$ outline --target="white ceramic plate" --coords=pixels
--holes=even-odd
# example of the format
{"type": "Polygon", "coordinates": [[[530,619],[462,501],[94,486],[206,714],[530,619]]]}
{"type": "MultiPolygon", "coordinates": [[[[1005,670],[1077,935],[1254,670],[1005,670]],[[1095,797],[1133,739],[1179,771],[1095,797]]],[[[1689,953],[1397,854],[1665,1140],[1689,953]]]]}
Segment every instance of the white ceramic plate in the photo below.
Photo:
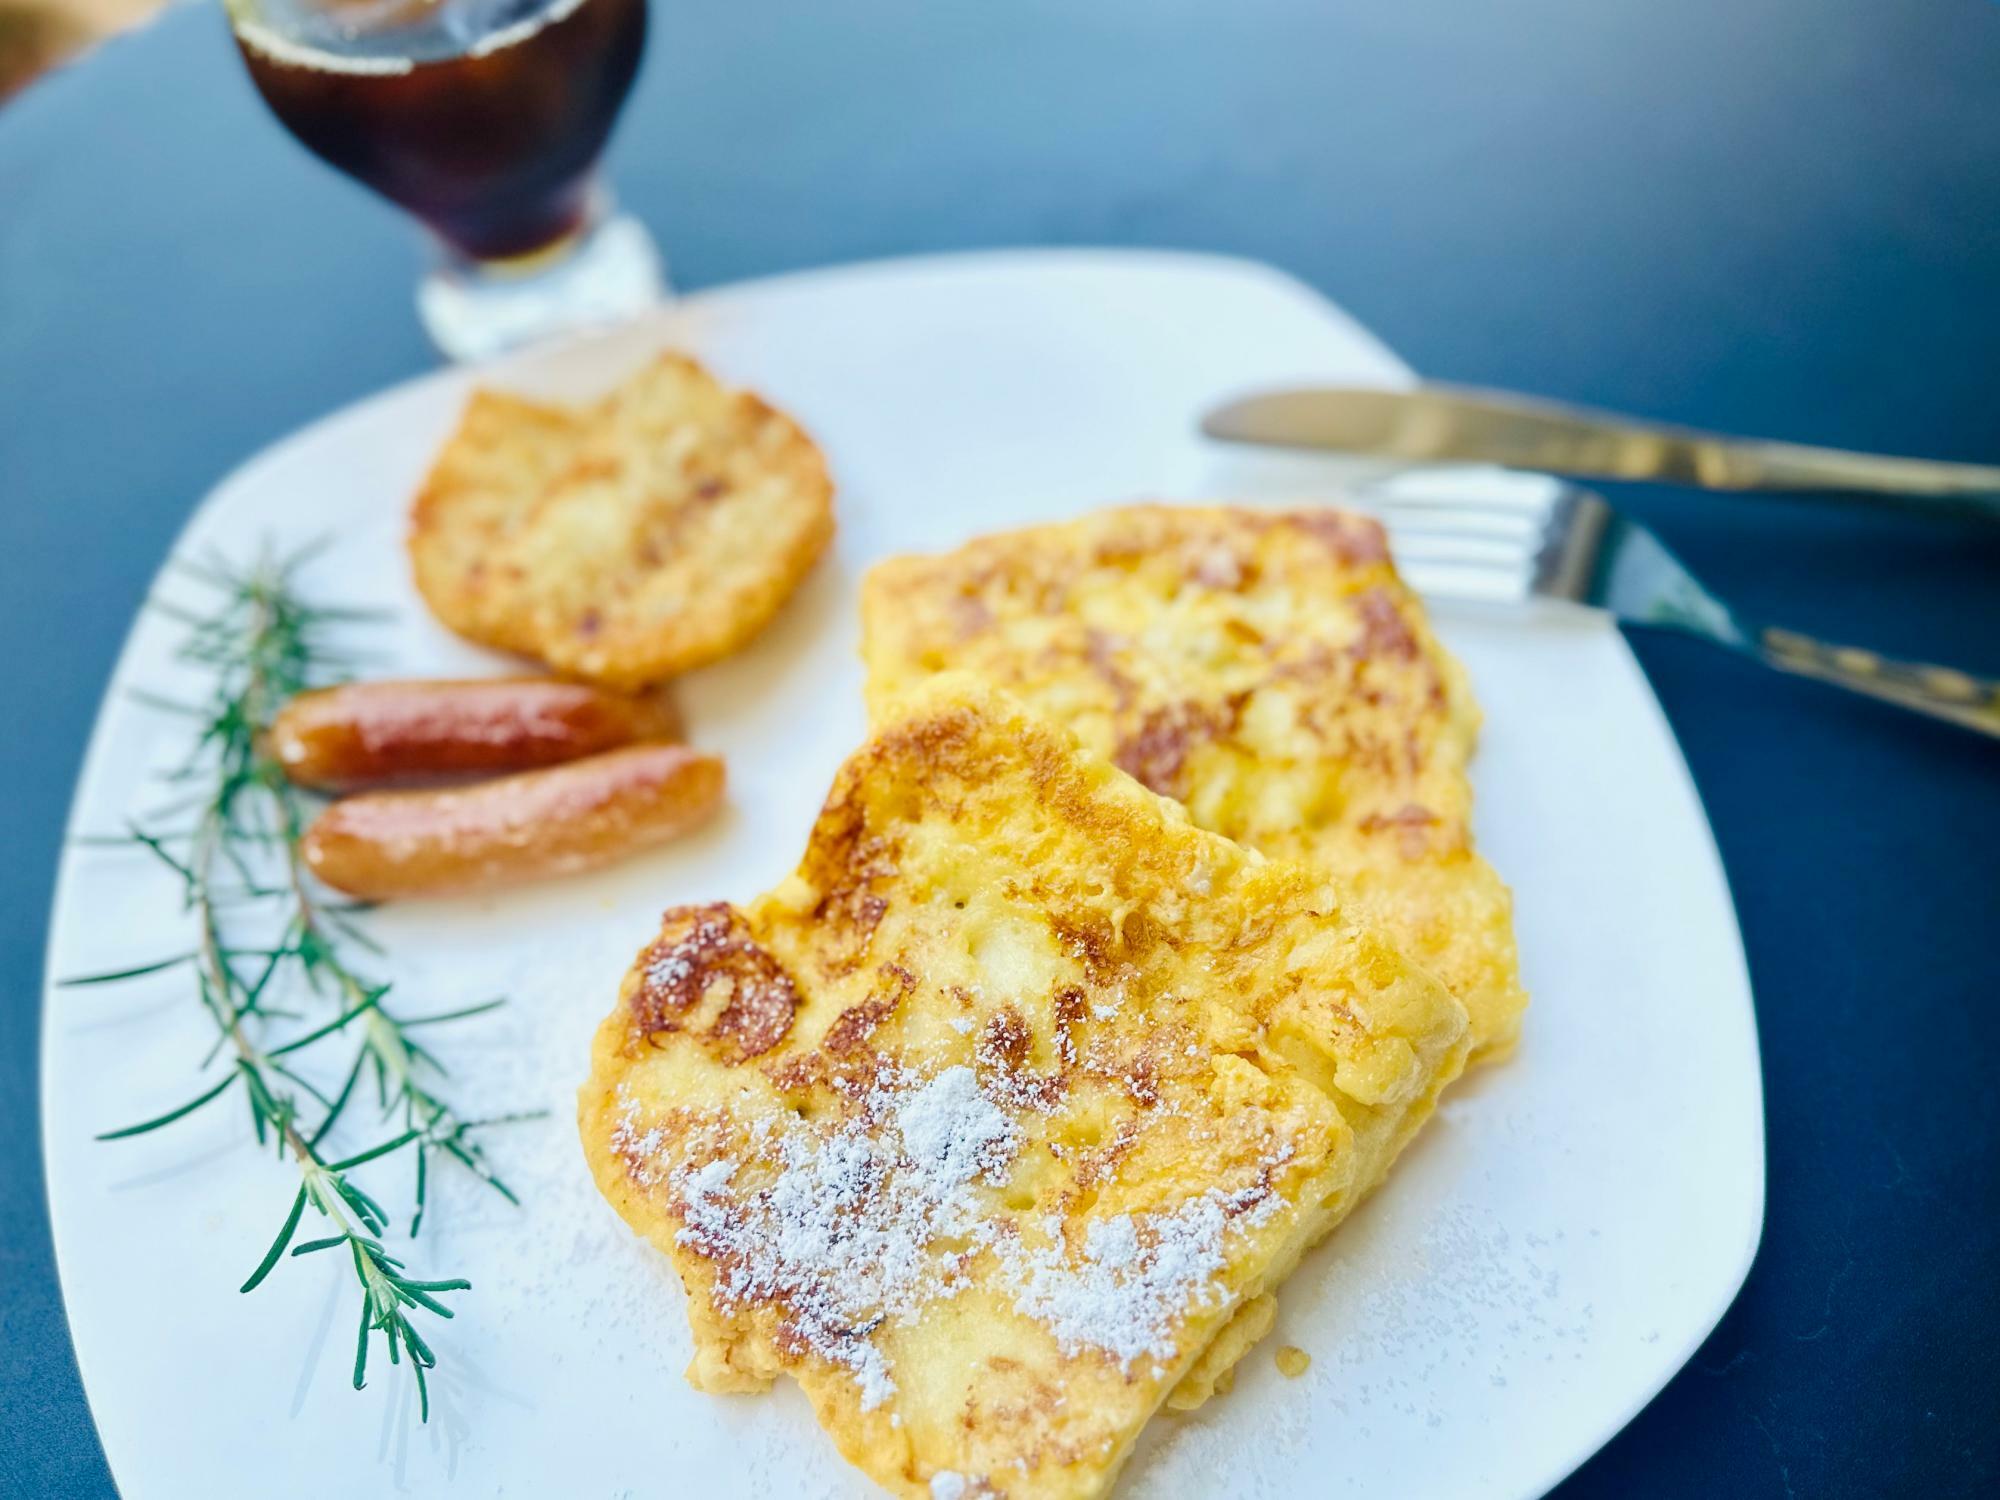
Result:
{"type": "MultiPolygon", "coordinates": [[[[284,1213],[296,1179],[248,1145],[241,1106],[223,1105],[145,1138],[98,1145],[91,1136],[187,1098],[209,1036],[180,975],[46,996],[43,1121],[54,1234],[80,1366],[113,1471],[127,1500],[259,1493],[574,1496],[866,1494],[787,1386],[768,1398],[706,1398],[680,1378],[690,1352],[677,1282],[601,1203],[583,1168],[570,1118],[591,1032],[662,906],[689,899],[748,897],[789,869],[838,760],[860,737],[855,586],[870,560],[1131,496],[1208,496],[1269,483],[1193,437],[1196,412],[1225,392],[1289,378],[1404,383],[1408,370],[1350,319],[1293,280],[1243,262],[1161,254],[1029,253],[912,261],[805,275],[701,294],[636,329],[499,364],[488,378],[528,391],[581,396],[604,387],[662,342],[683,345],[792,410],[823,441],[841,488],[838,550],[754,649],[683,684],[694,734],[730,759],[733,812],[690,842],[590,879],[494,899],[393,909],[374,920],[406,1007],[430,1010],[504,991],[509,1010],[439,1035],[469,1108],[539,1104],[549,1117],[488,1139],[524,1210],[445,1176],[412,1263],[472,1279],[456,1322],[437,1327],[436,1413],[419,1427],[410,1383],[378,1361],[364,1394],[350,1391],[352,1275],[330,1257],[288,1262],[254,1295],[236,1293],[284,1213]]],[[[1517,892],[1522,960],[1534,1001],[1518,1056],[1458,1087],[1382,1191],[1284,1287],[1279,1334],[1247,1360],[1236,1391],[1191,1418],[1157,1420],[1128,1471],[1123,1494],[1533,1495],[1555,1482],[1618,1430],[1688,1357],[1738,1290],[1760,1234],[1764,1163],[1756,1037],[1738,933],[1709,830],[1670,732],[1621,638],[1598,619],[1558,615],[1518,621],[1443,618],[1488,713],[1477,773],[1480,843],[1517,892]],[[1267,1350],[1286,1341],[1315,1356],[1303,1379],[1281,1379],[1267,1350]]],[[[395,611],[373,638],[396,673],[481,672],[501,666],[433,625],[408,584],[400,541],[406,500],[472,379],[447,370],[354,406],[277,445],[219,486],[182,543],[246,558],[261,542],[337,536],[308,579],[320,595],[395,611]]],[[[49,953],[52,976],[99,970],[173,951],[182,934],[174,890],[131,853],[72,846],[61,871],[49,953]]],[[[181,727],[130,700],[125,688],[175,684],[172,623],[149,612],[135,628],[100,716],[71,819],[76,834],[119,828],[181,727]]],[[[1332,488],[1338,468],[1291,466],[1288,490],[1332,488]]]]}

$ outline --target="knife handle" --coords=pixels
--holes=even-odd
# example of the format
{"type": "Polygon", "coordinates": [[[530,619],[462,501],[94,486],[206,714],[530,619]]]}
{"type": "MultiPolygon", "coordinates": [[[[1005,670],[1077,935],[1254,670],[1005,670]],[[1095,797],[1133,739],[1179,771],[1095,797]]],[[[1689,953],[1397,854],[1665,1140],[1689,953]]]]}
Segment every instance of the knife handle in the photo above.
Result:
{"type": "Polygon", "coordinates": [[[1740,482],[1711,485],[1723,489],[1756,489],[1776,491],[1828,491],[1854,500],[1875,496],[1904,508],[2000,521],[2000,470],[1926,460],[1874,455],[1784,443],[1718,439],[1712,446],[1730,451],[1744,475],[1740,482]]]}
{"type": "Polygon", "coordinates": [[[1877,501],[1929,514],[1949,514],[2000,523],[2000,467],[1903,457],[1728,435],[1637,419],[1596,409],[1484,389],[1429,382],[1412,393],[1397,393],[1382,399],[1419,403],[1433,397],[1481,418],[1480,441],[1516,451],[1494,460],[1510,466],[1642,481],[1662,481],[1719,491],[1826,492],[1833,498],[1853,502],[1877,501]]]}
{"type": "Polygon", "coordinates": [[[1759,631],[1752,647],[1759,659],[1778,670],[1818,680],[2000,739],[2000,681],[1942,666],[1904,661],[1860,648],[1834,645],[1794,632],[1769,628],[1759,631]]]}

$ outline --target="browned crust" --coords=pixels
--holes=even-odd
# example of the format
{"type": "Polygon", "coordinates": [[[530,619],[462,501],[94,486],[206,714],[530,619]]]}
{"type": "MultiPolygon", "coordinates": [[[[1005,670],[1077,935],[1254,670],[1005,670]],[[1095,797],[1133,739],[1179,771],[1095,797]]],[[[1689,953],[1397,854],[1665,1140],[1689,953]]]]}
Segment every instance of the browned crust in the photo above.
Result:
{"type": "Polygon", "coordinates": [[[1479,717],[1463,671],[1431,633],[1420,603],[1397,577],[1379,524],[1336,507],[1288,510],[1139,504],[975,540],[946,555],[898,557],[875,566],[863,585],[863,620],[871,711],[889,712],[897,694],[928,672],[969,670],[1064,719],[1087,743],[1151,789],[1184,802],[1197,822],[1273,857],[1310,860],[1338,878],[1353,899],[1463,995],[1473,1013],[1480,1057],[1502,1056],[1513,1044],[1524,1007],[1507,888],[1471,845],[1468,764],[1479,717]],[[1182,611],[1195,624],[1186,660],[1149,644],[1142,619],[1171,637],[1182,611]],[[1273,726],[1272,704],[1298,717],[1273,726]]]}
{"type": "Polygon", "coordinates": [[[1358,1173],[1378,1174],[1464,1058],[1464,1010],[1377,938],[1334,918],[1334,892],[1314,871],[1258,859],[1205,832],[1012,701],[963,678],[934,683],[841,768],[796,876],[747,907],[676,908],[634,966],[598,1035],[578,1114],[594,1179],[626,1220],[674,1259],[688,1289],[698,1351],[693,1379],[706,1390],[757,1390],[780,1372],[796,1376],[843,1453],[897,1493],[923,1496],[931,1474],[959,1454],[1020,1456],[1034,1474],[1006,1487],[1033,1496],[1101,1495],[1139,1425],[1232,1314],[1233,1302],[1192,1313],[1170,1359],[1129,1369],[1091,1352],[1040,1365],[1004,1342],[966,1347],[979,1369],[955,1418],[940,1408],[898,1427],[885,1407],[864,1411],[855,1377],[800,1332],[781,1282],[716,1298],[734,1248],[718,1240],[707,1257],[687,1237],[686,1184],[653,1155],[662,1140],[689,1167],[742,1156],[757,1124],[864,1111],[886,1070],[966,1065],[1026,1133],[1060,1117],[1085,1133],[1041,1136],[1021,1170],[1050,1173],[1034,1206],[1081,1229],[1100,1197],[1129,1211],[1178,1201],[1214,1167],[1165,1141],[1230,1139],[1230,1129],[1277,1132],[1289,1154],[1236,1156],[1253,1192],[1275,1193],[1273,1171],[1297,1174],[1296,1217],[1283,1219],[1286,1250],[1230,1286],[1229,1297],[1259,1297],[1288,1272],[1292,1256],[1354,1201],[1358,1173]],[[994,862],[983,839],[973,876],[999,892],[983,919],[1038,922],[1055,956],[1044,987],[1017,978],[979,999],[916,956],[958,953],[956,833],[988,830],[999,817],[1024,841],[994,862]],[[777,1042],[752,1056],[714,1026],[747,974],[756,990],[782,989],[791,1021],[777,1042]],[[1074,1420],[1080,1409],[1112,1412],[1101,1425],[1074,1420]]]}

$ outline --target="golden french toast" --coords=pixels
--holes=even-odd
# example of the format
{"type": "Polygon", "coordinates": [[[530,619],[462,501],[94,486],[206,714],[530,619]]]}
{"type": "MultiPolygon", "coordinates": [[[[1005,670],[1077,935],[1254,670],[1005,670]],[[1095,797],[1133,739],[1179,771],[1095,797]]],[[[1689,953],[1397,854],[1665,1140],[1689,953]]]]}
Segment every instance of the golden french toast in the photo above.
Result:
{"type": "Polygon", "coordinates": [[[559,672],[627,689],[653,684],[731,653],[762,629],[817,561],[833,532],[832,488],[820,451],[790,419],[752,394],[724,387],[691,358],[668,353],[587,410],[573,413],[477,392],[414,505],[410,548],[418,586],[442,621],[475,640],[538,657],[559,672]]]}
{"type": "Polygon", "coordinates": [[[1050,714],[1153,790],[1183,802],[1196,823],[1275,857],[1304,859],[1333,874],[1356,904],[1463,1000],[1471,1018],[1474,1058],[1502,1055],[1516,1039],[1524,1006],[1507,888],[1472,846],[1467,772],[1479,718],[1463,670],[1433,637],[1420,604],[1397,577],[1377,523],[1333,508],[1293,512],[1139,505],[978,540],[942,557],[899,557],[876,566],[863,587],[864,644],[870,705],[879,711],[931,671],[969,669],[1050,714]]]}
{"type": "Polygon", "coordinates": [[[1323,873],[1263,858],[1206,831],[1021,704],[960,673],[921,686],[841,769],[795,874],[743,910],[723,904],[669,910],[597,1034],[578,1119],[596,1182],[624,1219],[672,1258],[686,1290],[697,1352],[688,1377],[706,1391],[755,1391],[791,1374],[846,1457],[901,1496],[1091,1497],[1106,1492],[1146,1420],[1245,1307],[1249,1338],[1268,1294],[1384,1168],[1464,1062],[1467,1022],[1457,1000],[1374,931],[1349,922],[1323,873]]]}

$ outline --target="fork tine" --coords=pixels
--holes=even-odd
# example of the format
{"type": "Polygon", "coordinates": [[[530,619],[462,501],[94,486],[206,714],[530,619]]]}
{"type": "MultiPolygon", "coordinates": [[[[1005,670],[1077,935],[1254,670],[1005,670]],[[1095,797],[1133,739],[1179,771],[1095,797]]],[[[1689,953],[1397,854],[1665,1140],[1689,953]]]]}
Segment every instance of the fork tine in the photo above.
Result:
{"type": "Polygon", "coordinates": [[[1357,497],[1369,508],[1412,512],[1422,510],[1471,511],[1487,515],[1510,517],[1533,524],[1548,515],[1564,492],[1564,483],[1551,476],[1483,466],[1460,466],[1409,469],[1363,486],[1357,497]]]}
{"type": "Polygon", "coordinates": [[[1392,528],[1389,534],[1391,554],[1403,579],[1421,595],[1431,599],[1494,603],[1518,603],[1530,596],[1533,574],[1533,555],[1530,549],[1489,539],[1406,533],[1392,528]]]}
{"type": "Polygon", "coordinates": [[[1399,569],[1405,582],[1422,597],[1432,600],[1517,604],[1525,602],[1530,596],[1529,578],[1525,571],[1476,566],[1469,567],[1446,564],[1412,563],[1399,569]]]}
{"type": "Polygon", "coordinates": [[[1383,522],[1398,569],[1417,592],[1437,599],[1519,603],[1533,593],[1538,559],[1548,546],[1550,525],[1564,493],[1563,484],[1550,476],[1483,467],[1409,469],[1361,488],[1353,498],[1383,522]]]}
{"type": "Polygon", "coordinates": [[[1372,495],[1369,509],[1394,534],[1490,538],[1526,547],[1538,541],[1544,516],[1540,514],[1444,503],[1411,503],[1399,500],[1377,503],[1372,495]]]}
{"type": "Polygon", "coordinates": [[[1525,572],[1533,555],[1533,548],[1524,541],[1442,532],[1412,532],[1391,524],[1388,533],[1391,553],[1399,568],[1423,566],[1441,566],[1525,572]]]}

